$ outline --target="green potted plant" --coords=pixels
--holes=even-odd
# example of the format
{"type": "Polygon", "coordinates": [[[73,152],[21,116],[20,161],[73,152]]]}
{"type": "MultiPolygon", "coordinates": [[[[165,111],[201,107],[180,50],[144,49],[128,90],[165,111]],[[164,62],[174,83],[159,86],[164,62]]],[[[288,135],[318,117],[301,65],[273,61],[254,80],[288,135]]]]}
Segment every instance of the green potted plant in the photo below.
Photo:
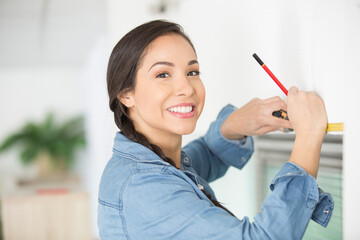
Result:
{"type": "Polygon", "coordinates": [[[71,166],[74,162],[75,158],[75,154],[78,149],[85,146],[85,141],[84,120],[82,116],[75,117],[68,120],[61,124],[57,124],[54,120],[54,116],[50,113],[46,117],[44,121],[39,123],[31,122],[26,123],[20,130],[6,137],[0,146],[0,153],[1,153],[16,145],[20,147],[20,159],[24,165],[37,162],[40,176],[49,175],[56,173],[65,173],[71,166]]]}

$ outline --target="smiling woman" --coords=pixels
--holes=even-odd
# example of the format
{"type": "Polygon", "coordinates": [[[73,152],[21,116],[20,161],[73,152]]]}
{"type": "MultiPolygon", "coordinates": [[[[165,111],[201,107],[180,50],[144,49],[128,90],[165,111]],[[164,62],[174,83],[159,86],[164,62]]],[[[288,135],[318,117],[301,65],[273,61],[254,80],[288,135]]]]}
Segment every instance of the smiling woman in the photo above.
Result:
{"type": "Polygon", "coordinates": [[[181,148],[182,136],[193,132],[204,105],[205,91],[200,76],[200,68],[194,47],[179,25],[164,21],[153,21],[139,26],[124,36],[114,48],[109,60],[107,79],[110,107],[114,113],[115,121],[120,130],[115,137],[113,155],[104,170],[100,184],[98,204],[98,223],[101,239],[276,239],[301,239],[311,218],[325,227],[330,220],[333,204],[332,197],[318,189],[315,179],[318,169],[319,155],[326,128],[327,118],[323,102],[316,94],[303,92],[294,87],[289,90],[288,105],[278,97],[263,100],[255,99],[238,109],[231,105],[225,106],[204,136],[181,148]],[[272,193],[265,199],[261,210],[252,224],[247,217],[240,220],[218,203],[209,183],[223,176],[231,165],[241,169],[253,154],[253,135],[259,135],[278,130],[280,128],[293,128],[297,135],[289,162],[285,163],[271,184],[272,193]],[[290,121],[273,117],[271,112],[282,109],[288,110],[290,121]]]}

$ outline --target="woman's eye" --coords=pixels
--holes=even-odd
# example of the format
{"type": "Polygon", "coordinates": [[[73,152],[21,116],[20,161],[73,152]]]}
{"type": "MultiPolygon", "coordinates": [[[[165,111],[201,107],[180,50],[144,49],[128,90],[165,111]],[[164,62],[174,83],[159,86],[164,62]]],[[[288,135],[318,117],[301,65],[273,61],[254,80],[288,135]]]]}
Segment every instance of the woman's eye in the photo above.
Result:
{"type": "Polygon", "coordinates": [[[186,75],[191,76],[196,76],[200,75],[200,72],[195,70],[196,71],[191,71],[186,75]]]}
{"type": "Polygon", "coordinates": [[[168,73],[161,73],[157,75],[156,78],[166,78],[170,76],[168,73]]]}

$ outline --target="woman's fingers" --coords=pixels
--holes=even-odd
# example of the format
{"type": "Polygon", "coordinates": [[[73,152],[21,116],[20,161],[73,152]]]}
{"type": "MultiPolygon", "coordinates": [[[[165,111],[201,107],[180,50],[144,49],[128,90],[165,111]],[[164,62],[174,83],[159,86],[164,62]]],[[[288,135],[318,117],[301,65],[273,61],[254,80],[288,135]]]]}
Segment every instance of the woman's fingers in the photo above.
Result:
{"type": "Polygon", "coordinates": [[[256,135],[263,135],[270,132],[279,130],[281,128],[274,126],[264,126],[260,128],[256,131],[256,135]]]}
{"type": "Polygon", "coordinates": [[[276,97],[272,97],[267,99],[262,100],[264,104],[265,103],[270,103],[275,101],[279,101],[282,99],[278,96],[274,96],[276,97]]]}
{"type": "Polygon", "coordinates": [[[283,110],[287,110],[287,106],[284,100],[277,96],[262,100],[256,97],[242,107],[230,114],[228,118],[224,122],[221,128],[221,132],[226,138],[231,139],[236,139],[240,136],[247,135],[247,136],[258,135],[264,134],[269,132],[278,130],[281,128],[292,128],[292,124],[287,120],[279,118],[273,116],[272,113],[281,109],[283,110]]]}
{"type": "Polygon", "coordinates": [[[294,94],[298,93],[299,91],[297,87],[293,86],[288,90],[288,96],[294,94]]]}
{"type": "Polygon", "coordinates": [[[283,119],[272,116],[272,117],[267,118],[265,123],[268,125],[272,126],[276,126],[278,128],[292,128],[292,125],[290,121],[288,120],[283,119]]]}
{"type": "Polygon", "coordinates": [[[284,100],[283,99],[282,101],[280,97],[275,97],[264,100],[263,101],[262,99],[261,106],[258,117],[257,116],[258,122],[258,126],[261,130],[264,126],[267,131],[267,129],[271,129],[272,131],[277,130],[280,128],[292,128],[292,123],[287,120],[275,117],[271,114],[275,111],[279,111],[281,109],[286,111],[287,110],[287,106],[284,100]]]}
{"type": "Polygon", "coordinates": [[[267,104],[266,109],[267,109],[272,112],[271,113],[271,115],[273,111],[277,111],[281,109],[284,110],[288,109],[287,108],[287,106],[285,102],[286,101],[280,100],[277,101],[274,101],[267,104]]]}
{"type": "Polygon", "coordinates": [[[319,133],[323,134],[326,130],[327,116],[324,104],[322,98],[315,93],[311,92],[299,91],[296,87],[292,87],[289,91],[288,96],[288,112],[290,120],[297,134],[308,134],[319,133]]]}

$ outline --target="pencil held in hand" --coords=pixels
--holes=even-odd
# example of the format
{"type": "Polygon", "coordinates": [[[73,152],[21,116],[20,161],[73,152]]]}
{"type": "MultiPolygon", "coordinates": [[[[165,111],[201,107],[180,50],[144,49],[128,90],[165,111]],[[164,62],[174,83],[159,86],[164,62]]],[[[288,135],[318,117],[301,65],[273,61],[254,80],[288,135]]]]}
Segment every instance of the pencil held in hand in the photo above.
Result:
{"type": "Polygon", "coordinates": [[[288,95],[288,91],[287,90],[282,84],[276,77],[263,62],[257,55],[258,54],[254,53],[253,56],[255,59],[262,67],[274,81],[280,88],[284,93],[286,95],[288,95]]]}
{"type": "MultiPolygon", "coordinates": [[[[255,52],[253,55],[253,56],[255,59],[262,67],[274,81],[280,88],[284,93],[286,95],[288,95],[288,91],[276,77],[269,69],[259,57],[255,52]]],[[[343,130],[343,123],[328,123],[327,128],[327,132],[342,132],[343,130]]],[[[273,112],[273,116],[281,118],[288,120],[287,113],[287,112],[283,110],[281,110],[273,112]]]]}

